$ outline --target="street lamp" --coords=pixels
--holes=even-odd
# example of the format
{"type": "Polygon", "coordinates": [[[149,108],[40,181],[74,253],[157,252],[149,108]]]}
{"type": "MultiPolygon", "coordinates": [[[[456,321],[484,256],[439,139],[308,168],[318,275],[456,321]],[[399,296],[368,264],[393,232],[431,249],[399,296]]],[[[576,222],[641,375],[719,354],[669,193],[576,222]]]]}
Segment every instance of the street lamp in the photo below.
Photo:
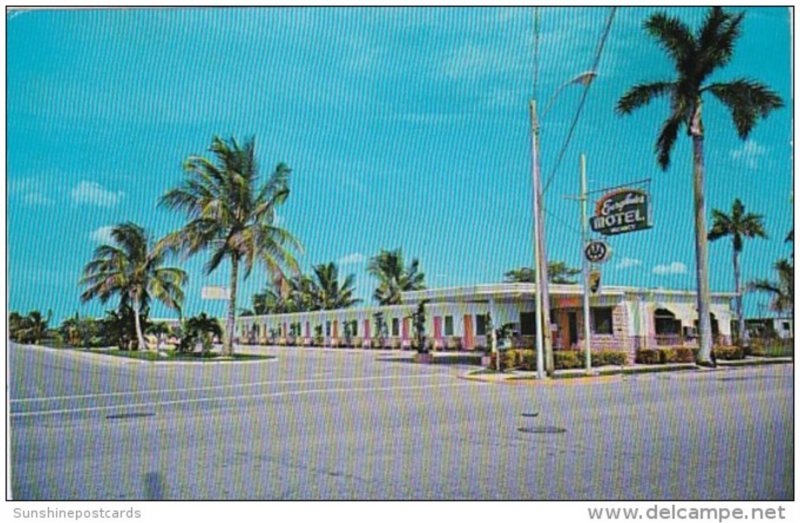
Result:
{"type": "MultiPolygon", "coordinates": [[[[530,106],[533,194],[534,242],[536,305],[537,377],[541,379],[545,370],[548,376],[553,375],[554,365],[552,347],[552,333],[550,329],[550,316],[547,260],[544,233],[543,199],[540,166],[539,147],[539,120],[537,115],[536,100],[531,98],[530,106]]],[[[569,80],[557,88],[548,101],[542,114],[543,118],[551,108],[556,99],[563,89],[570,85],[579,84],[588,86],[596,76],[596,71],[586,71],[569,80]]]]}

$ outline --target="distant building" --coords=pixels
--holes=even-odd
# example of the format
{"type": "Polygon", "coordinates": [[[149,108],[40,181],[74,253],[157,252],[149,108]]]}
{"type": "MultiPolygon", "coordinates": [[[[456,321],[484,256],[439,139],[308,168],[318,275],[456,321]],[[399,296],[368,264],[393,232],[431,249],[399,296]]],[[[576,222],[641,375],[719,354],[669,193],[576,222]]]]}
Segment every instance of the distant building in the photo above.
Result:
{"type": "Polygon", "coordinates": [[[745,325],[750,337],[776,337],[782,339],[793,339],[793,322],[791,318],[785,317],[764,317],[762,318],[755,318],[745,319],[745,325]]]}
{"type": "MultiPolygon", "coordinates": [[[[381,342],[387,348],[410,348],[414,337],[412,315],[421,301],[426,301],[425,333],[429,344],[436,350],[479,350],[489,346],[488,319],[496,329],[505,324],[512,324],[514,346],[532,348],[536,345],[535,286],[528,283],[504,283],[421,290],[402,293],[403,305],[363,307],[333,310],[241,317],[237,319],[236,335],[240,343],[263,344],[372,347],[381,342]],[[385,326],[382,337],[376,326],[378,320],[385,326]]],[[[596,351],[607,349],[625,350],[633,356],[637,350],[665,346],[697,346],[697,318],[695,293],[688,291],[611,286],[605,286],[590,300],[592,349],[596,351]]],[[[551,284],[550,289],[551,325],[554,349],[559,350],[581,349],[585,339],[582,303],[582,286],[551,284]]],[[[711,299],[711,322],[715,345],[731,344],[731,303],[734,293],[713,293],[711,299]]]]}

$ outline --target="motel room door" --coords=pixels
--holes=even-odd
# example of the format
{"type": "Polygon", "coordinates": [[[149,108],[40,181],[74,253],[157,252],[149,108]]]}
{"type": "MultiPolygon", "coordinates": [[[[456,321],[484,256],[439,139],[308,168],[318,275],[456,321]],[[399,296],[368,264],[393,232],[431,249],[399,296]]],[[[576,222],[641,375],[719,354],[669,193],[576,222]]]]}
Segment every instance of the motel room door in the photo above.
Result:
{"type": "Polygon", "coordinates": [[[434,340],[440,341],[442,337],[442,316],[434,316],[434,323],[433,327],[434,333],[434,340]]]}
{"type": "Polygon", "coordinates": [[[571,348],[578,343],[578,329],[577,312],[571,311],[567,313],[568,315],[568,344],[567,348],[571,348]]]}
{"type": "Polygon", "coordinates": [[[471,314],[463,315],[464,325],[464,329],[463,346],[465,350],[472,350],[474,346],[473,331],[473,323],[471,314]]]}

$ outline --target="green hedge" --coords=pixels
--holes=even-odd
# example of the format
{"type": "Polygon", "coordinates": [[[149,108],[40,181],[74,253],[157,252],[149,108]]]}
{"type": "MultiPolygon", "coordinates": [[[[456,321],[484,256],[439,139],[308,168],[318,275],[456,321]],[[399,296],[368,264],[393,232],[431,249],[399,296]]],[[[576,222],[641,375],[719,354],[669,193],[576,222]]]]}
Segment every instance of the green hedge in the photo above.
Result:
{"type": "MultiPolygon", "coordinates": [[[[514,368],[520,370],[536,370],[536,351],[532,349],[513,349],[501,352],[501,369],[514,368]]],[[[557,350],[553,351],[555,369],[578,369],[585,367],[585,353],[581,350],[557,350]]],[[[608,365],[626,365],[629,357],[625,351],[605,350],[592,353],[592,367],[598,367],[608,365]]]]}
{"type": "MultiPolygon", "coordinates": [[[[677,347],[666,347],[657,349],[647,349],[636,351],[635,363],[644,364],[688,363],[694,363],[699,349],[695,348],[677,347]]],[[[720,346],[712,349],[714,357],[719,360],[739,360],[745,358],[745,352],[743,348],[735,346],[720,346]]]]}
{"type": "Polygon", "coordinates": [[[635,362],[639,364],[658,364],[662,363],[661,358],[661,349],[644,349],[636,351],[635,362]]]}

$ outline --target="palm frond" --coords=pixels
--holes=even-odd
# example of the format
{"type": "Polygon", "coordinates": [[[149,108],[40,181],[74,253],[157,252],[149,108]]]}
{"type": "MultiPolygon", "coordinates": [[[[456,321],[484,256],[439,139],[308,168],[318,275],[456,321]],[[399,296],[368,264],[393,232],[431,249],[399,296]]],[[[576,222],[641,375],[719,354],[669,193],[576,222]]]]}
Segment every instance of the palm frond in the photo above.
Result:
{"type": "Polygon", "coordinates": [[[674,61],[679,71],[685,74],[689,72],[695,51],[695,39],[687,25],[682,22],[679,18],[670,16],[663,12],[656,12],[645,21],[644,28],[648,34],[657,39],[659,43],[674,61]]]}
{"type": "Polygon", "coordinates": [[[685,123],[685,115],[675,111],[663,124],[655,145],[655,149],[659,165],[664,171],[669,167],[671,152],[677,139],[680,128],[685,123]]]}
{"type": "Polygon", "coordinates": [[[720,7],[712,7],[708,12],[699,33],[697,44],[697,54],[695,58],[694,72],[700,83],[716,69],[723,67],[728,64],[733,55],[735,43],[741,34],[741,26],[744,16],[743,12],[736,15],[726,12],[720,7]]]}
{"type": "Polygon", "coordinates": [[[780,96],[759,82],[747,79],[739,79],[728,82],[710,84],[702,90],[708,91],[729,108],[740,139],[746,139],[759,118],[765,118],[773,110],[783,107],[783,101],[780,96]]]}

